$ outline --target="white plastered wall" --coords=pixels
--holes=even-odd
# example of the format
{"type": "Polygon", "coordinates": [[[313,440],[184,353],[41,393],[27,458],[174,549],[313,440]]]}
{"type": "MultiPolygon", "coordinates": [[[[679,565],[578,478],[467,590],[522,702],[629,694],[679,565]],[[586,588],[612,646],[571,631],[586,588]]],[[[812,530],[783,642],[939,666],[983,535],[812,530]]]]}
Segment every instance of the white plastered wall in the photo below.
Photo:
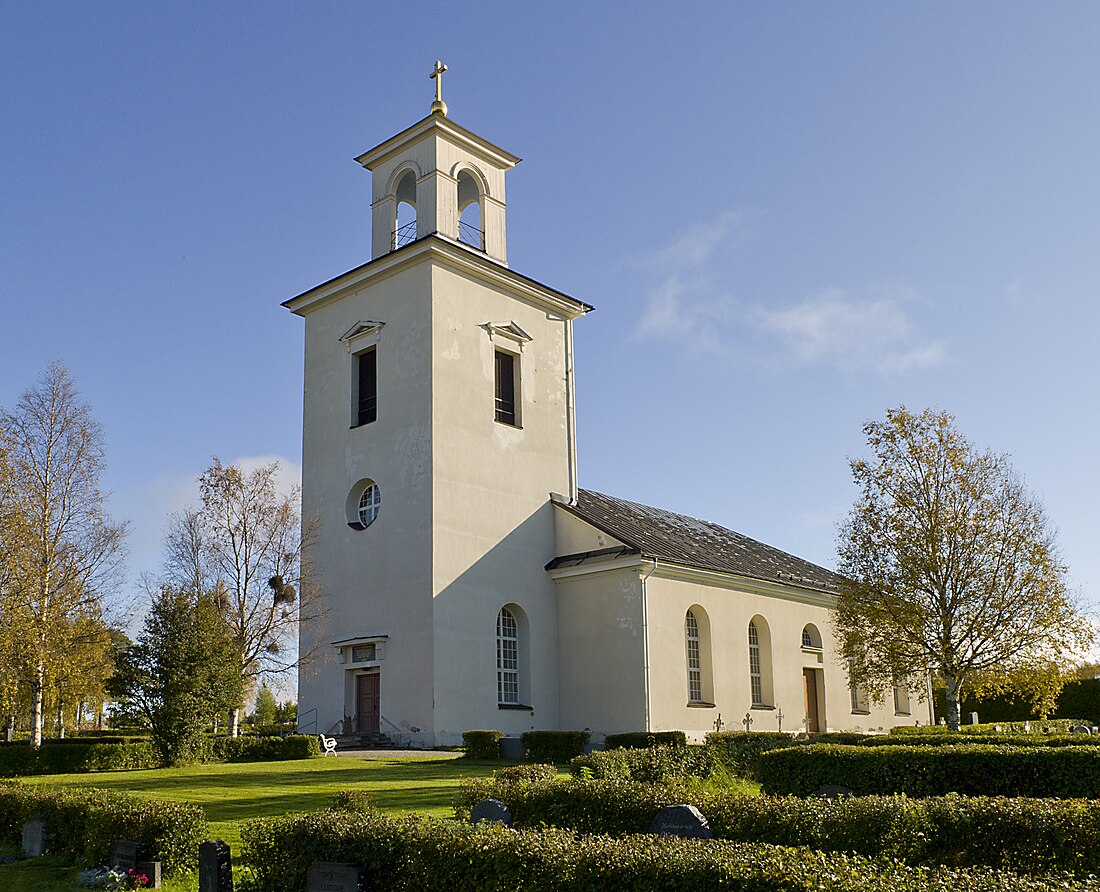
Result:
{"type": "Polygon", "coordinates": [[[533,728],[559,727],[557,614],[554,585],[543,568],[555,556],[553,511],[548,494],[569,487],[569,450],[565,392],[565,321],[515,295],[442,263],[433,265],[433,527],[434,663],[437,742],[459,742],[462,730],[493,727],[514,735],[533,728]],[[498,709],[495,640],[497,614],[505,604],[517,604],[526,617],[529,633],[525,658],[530,674],[520,682],[531,710],[498,709]],[[494,351],[499,346],[518,355],[520,428],[494,421],[494,351]],[[514,323],[531,337],[522,343],[490,334],[484,324],[514,323]]]}
{"type": "Polygon", "coordinates": [[[920,716],[914,700],[913,716],[895,716],[892,699],[882,705],[869,704],[869,714],[854,714],[845,670],[833,637],[831,610],[810,593],[763,585],[732,588],[655,575],[647,581],[653,727],[679,729],[698,739],[714,728],[714,722],[720,712],[726,730],[743,730],[742,719],[749,713],[753,731],[779,731],[779,708],[783,711],[782,731],[804,731],[805,697],[802,668],[822,669],[824,676],[823,724],[826,730],[882,730],[897,724],[912,724],[920,716]],[[684,626],[687,609],[701,606],[709,620],[714,707],[688,706],[687,669],[684,626]],[[770,643],[770,696],[765,708],[752,707],[749,671],[748,623],[756,616],[765,619],[770,643]],[[802,648],[802,629],[811,622],[822,632],[822,652],[802,648]]]}
{"type": "Polygon", "coordinates": [[[320,659],[301,673],[299,687],[300,715],[316,707],[319,730],[328,731],[345,716],[355,714],[354,685],[331,642],[363,635],[388,634],[384,659],[380,661],[382,731],[430,745],[432,738],[431,496],[430,269],[426,264],[406,267],[307,311],[306,326],[303,462],[303,511],[320,521],[319,539],[308,555],[324,585],[327,614],[301,629],[303,650],[316,644],[320,659]],[[377,344],[378,413],[376,422],[351,428],[353,358],[339,337],[358,321],[384,322],[377,344]],[[381,489],[379,517],[366,530],[354,530],[347,525],[346,504],[350,488],[362,478],[372,478],[381,489]]]}

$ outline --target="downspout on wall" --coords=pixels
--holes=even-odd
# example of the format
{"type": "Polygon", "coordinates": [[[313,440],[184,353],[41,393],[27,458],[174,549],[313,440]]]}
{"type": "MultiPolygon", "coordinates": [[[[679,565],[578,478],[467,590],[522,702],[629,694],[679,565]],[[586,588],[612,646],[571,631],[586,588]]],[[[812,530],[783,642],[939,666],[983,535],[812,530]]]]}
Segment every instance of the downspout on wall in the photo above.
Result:
{"type": "Polygon", "coordinates": [[[652,731],[650,668],[650,656],[648,622],[647,585],[648,578],[656,572],[658,564],[657,559],[652,559],[652,566],[647,573],[641,576],[641,602],[643,645],[643,661],[644,705],[645,709],[644,720],[644,731],[652,731]]]}
{"type": "Polygon", "coordinates": [[[564,324],[565,371],[567,444],[568,454],[568,497],[570,502],[575,504],[578,494],[577,454],[575,430],[575,403],[572,328],[572,319],[566,318],[564,324]]]}

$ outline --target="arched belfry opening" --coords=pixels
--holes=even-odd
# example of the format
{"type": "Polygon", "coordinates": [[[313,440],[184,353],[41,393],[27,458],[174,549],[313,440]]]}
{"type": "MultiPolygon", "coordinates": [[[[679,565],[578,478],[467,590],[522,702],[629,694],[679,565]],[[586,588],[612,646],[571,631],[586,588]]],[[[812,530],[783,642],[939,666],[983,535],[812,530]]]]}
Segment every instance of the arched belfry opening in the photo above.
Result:
{"type": "Polygon", "coordinates": [[[459,241],[478,250],[485,250],[485,237],[482,210],[482,187],[469,170],[461,170],[457,178],[458,208],[459,217],[457,234],[459,241]]]}
{"type": "Polygon", "coordinates": [[[417,236],[417,214],[416,177],[414,171],[408,169],[400,178],[394,191],[396,202],[396,209],[394,225],[392,231],[391,250],[395,250],[415,240],[417,236]]]}
{"type": "Polygon", "coordinates": [[[505,211],[505,174],[521,159],[458,124],[434,104],[428,116],[358,157],[357,161],[372,173],[372,257],[376,259],[416,241],[437,237],[484,253],[488,259],[507,266],[505,211]]]}

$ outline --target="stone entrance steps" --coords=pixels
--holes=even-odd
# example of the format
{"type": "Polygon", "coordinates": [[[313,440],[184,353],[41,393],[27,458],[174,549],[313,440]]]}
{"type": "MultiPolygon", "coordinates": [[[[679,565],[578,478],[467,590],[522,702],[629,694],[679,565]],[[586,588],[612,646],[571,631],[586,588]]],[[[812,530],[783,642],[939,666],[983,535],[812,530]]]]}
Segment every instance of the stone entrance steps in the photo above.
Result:
{"type": "Polygon", "coordinates": [[[336,739],[339,748],[346,749],[364,748],[369,749],[395,749],[399,748],[391,738],[380,732],[369,732],[360,734],[337,735],[336,739]]]}

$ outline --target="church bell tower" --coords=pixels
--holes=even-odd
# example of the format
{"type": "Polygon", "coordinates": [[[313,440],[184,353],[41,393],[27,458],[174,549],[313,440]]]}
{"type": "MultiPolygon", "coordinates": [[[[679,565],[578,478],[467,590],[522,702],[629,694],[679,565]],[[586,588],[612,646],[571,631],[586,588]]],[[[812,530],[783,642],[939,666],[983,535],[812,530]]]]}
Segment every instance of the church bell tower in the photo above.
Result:
{"type": "Polygon", "coordinates": [[[460,743],[462,730],[490,727],[513,733],[557,726],[559,713],[556,591],[544,567],[556,555],[551,493],[576,494],[572,322],[592,307],[510,269],[507,264],[505,176],[521,159],[452,121],[442,97],[442,64],[432,70],[436,96],[426,117],[356,158],[372,175],[370,261],[284,302],[305,321],[303,511],[317,520],[319,532],[306,557],[321,587],[326,613],[301,629],[301,651],[314,657],[299,679],[299,716],[315,716],[317,732],[383,736],[408,745],[460,743]],[[501,658],[501,640],[513,649],[501,658]]]}

